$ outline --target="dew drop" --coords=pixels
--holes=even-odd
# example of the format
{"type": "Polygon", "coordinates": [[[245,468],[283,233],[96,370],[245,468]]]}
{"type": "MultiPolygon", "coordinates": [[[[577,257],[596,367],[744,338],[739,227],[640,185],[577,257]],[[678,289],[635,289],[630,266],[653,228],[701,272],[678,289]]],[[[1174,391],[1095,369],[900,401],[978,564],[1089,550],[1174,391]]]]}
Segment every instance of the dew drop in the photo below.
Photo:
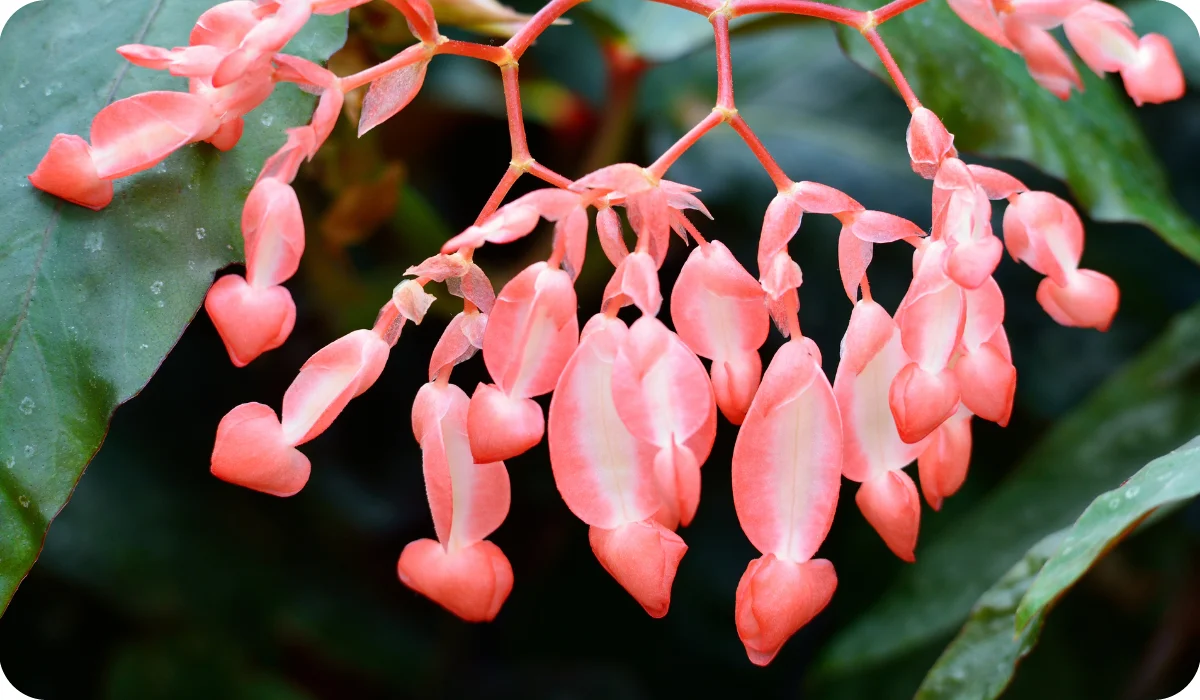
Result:
{"type": "Polygon", "coordinates": [[[19,88],[23,89],[28,86],[30,82],[27,77],[22,77],[19,82],[18,85],[19,88]]]}
{"type": "Polygon", "coordinates": [[[204,239],[206,235],[206,229],[203,227],[199,227],[195,229],[195,234],[197,239],[200,240],[204,239]]]}
{"type": "Polygon", "coordinates": [[[261,124],[265,127],[270,127],[272,124],[274,119],[273,115],[268,114],[264,114],[260,120],[261,124]]]}
{"type": "Polygon", "coordinates": [[[189,270],[194,270],[196,269],[196,265],[195,261],[189,260],[187,262],[187,266],[189,270]]]}
{"type": "Polygon", "coordinates": [[[1136,486],[1131,486],[1125,490],[1124,495],[1126,499],[1132,499],[1136,497],[1140,491],[1140,487],[1135,485],[1136,486]]]}
{"type": "Polygon", "coordinates": [[[19,409],[21,413],[27,416],[33,413],[35,406],[34,400],[30,396],[25,396],[19,404],[19,409]]]}
{"type": "Polygon", "coordinates": [[[25,445],[24,448],[24,455],[28,458],[33,457],[36,452],[35,446],[29,445],[25,445]]]}
{"type": "Polygon", "coordinates": [[[157,308],[163,308],[165,304],[163,300],[159,300],[156,304],[157,308]]]}
{"type": "Polygon", "coordinates": [[[18,501],[23,508],[28,508],[30,505],[30,499],[25,495],[21,495],[18,499],[18,501]]]}
{"type": "Polygon", "coordinates": [[[86,235],[83,244],[85,249],[93,253],[97,253],[102,249],[103,243],[103,233],[98,231],[96,232],[92,232],[86,235]]]}
{"type": "Polygon", "coordinates": [[[139,345],[139,347],[144,350],[149,348],[148,344],[143,344],[145,343],[139,345]]]}
{"type": "Polygon", "coordinates": [[[1122,502],[1121,498],[1117,496],[1114,496],[1108,499],[1107,504],[1110,508],[1115,509],[1119,508],[1122,502]]]}
{"type": "Polygon", "coordinates": [[[15,467],[16,460],[15,457],[10,455],[6,458],[5,463],[6,468],[11,469],[15,467]]]}
{"type": "Polygon", "coordinates": [[[156,295],[161,293],[164,284],[162,280],[157,280],[151,284],[150,289],[151,292],[156,295]]]}

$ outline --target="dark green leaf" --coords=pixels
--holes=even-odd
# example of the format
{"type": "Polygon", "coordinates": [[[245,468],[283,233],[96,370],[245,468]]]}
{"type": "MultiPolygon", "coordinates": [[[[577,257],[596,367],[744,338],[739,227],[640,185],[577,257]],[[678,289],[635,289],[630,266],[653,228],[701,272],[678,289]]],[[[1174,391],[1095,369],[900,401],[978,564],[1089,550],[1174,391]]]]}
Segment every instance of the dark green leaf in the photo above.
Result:
{"type": "Polygon", "coordinates": [[[994,585],[983,594],[973,608],[965,625],[927,674],[916,695],[917,700],[936,700],[954,698],[990,699],[999,696],[1008,685],[1018,662],[1031,651],[1041,631],[1042,617],[1019,634],[1014,634],[1014,613],[1022,596],[1029,588],[1034,578],[1063,539],[1064,530],[1048,536],[1037,544],[994,585]]]}
{"type": "Polygon", "coordinates": [[[1068,532],[1060,548],[1046,564],[1016,610],[1017,629],[1027,629],[1033,621],[1040,619],[1048,608],[1118,541],[1151,513],[1160,507],[1193,498],[1200,493],[1200,438],[1195,438],[1186,445],[1150,463],[1133,475],[1127,482],[1095,499],[1068,532]]]}
{"type": "Polygon", "coordinates": [[[944,535],[918,546],[916,563],[905,571],[879,601],[835,638],[826,651],[822,668],[831,673],[854,672],[950,632],[965,617],[975,600],[1035,543],[1049,533],[1067,526],[1098,492],[1115,487],[1135,469],[1200,433],[1200,306],[1178,317],[1167,333],[1048,433],[1009,477],[959,522],[944,530],[944,535]]]}
{"type": "MultiPolygon", "coordinates": [[[[1164,173],[1117,88],[1079,65],[1086,90],[1064,102],[1033,82],[1019,56],[994,44],[966,26],[944,2],[931,2],[920,6],[883,25],[879,31],[919,98],[943,119],[961,149],[982,154],[1028,161],[1068,183],[1074,194],[1095,220],[1136,222],[1149,226],[1179,251],[1200,263],[1200,229],[1180,208],[1171,196],[1164,173]]],[[[843,28],[840,35],[851,58],[882,75],[882,65],[862,36],[843,28]]],[[[849,4],[864,10],[875,6],[875,0],[853,0],[849,4]]]]}
{"type": "MultiPolygon", "coordinates": [[[[65,504],[83,470],[100,445],[114,409],[143,387],[197,310],[215,271],[241,256],[239,222],[242,203],[265,157],[283,144],[283,128],[307,122],[314,99],[286,85],[247,119],[244,138],[235,150],[222,154],[203,144],[184,149],[156,168],[118,182],[113,203],[101,213],[83,209],[32,189],[26,181],[56,133],[87,134],[91,118],[110,101],[151,89],[186,89],[186,80],[129,66],[113,50],[126,43],[146,43],[170,47],[184,44],[197,17],[212,4],[209,0],[57,0],[26,6],[8,22],[0,45],[0,183],[0,218],[5,228],[0,240],[0,600],[5,606],[38,554],[49,522],[65,504]]],[[[345,41],[345,17],[315,18],[287,50],[314,60],[324,60],[345,41]]]]}

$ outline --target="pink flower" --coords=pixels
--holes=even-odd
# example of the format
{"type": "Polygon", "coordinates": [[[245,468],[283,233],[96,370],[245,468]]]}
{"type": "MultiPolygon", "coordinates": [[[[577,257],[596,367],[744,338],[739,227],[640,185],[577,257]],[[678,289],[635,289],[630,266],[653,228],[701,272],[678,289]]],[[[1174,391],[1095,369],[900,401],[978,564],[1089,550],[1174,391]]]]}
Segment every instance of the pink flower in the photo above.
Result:
{"type": "Polygon", "coordinates": [[[843,343],[842,357],[833,386],[841,416],[843,443],[842,475],[861,484],[855,499],[865,516],[895,554],[906,561],[913,561],[919,522],[920,510],[915,485],[903,469],[920,455],[925,448],[927,438],[912,445],[902,440],[889,406],[889,385],[911,361],[902,344],[898,326],[881,306],[870,300],[856,303],[843,343]]]}
{"type": "Polygon", "coordinates": [[[732,468],[734,502],[740,524],[751,543],[767,556],[751,562],[737,590],[737,629],[752,662],[763,666],[773,658],[785,641],[827,604],[837,584],[832,565],[822,560],[810,561],[829,531],[836,507],[842,466],[842,427],[837,402],[809,340],[794,335],[774,356],[741,428],[734,449],[732,468]]]}
{"type": "Polygon", "coordinates": [[[1084,238],[1082,224],[1075,210],[1062,199],[1045,192],[1027,192],[1016,197],[1005,212],[1004,225],[1006,244],[1012,257],[1046,276],[1038,287],[1037,299],[1049,315],[1062,325],[1107,330],[1119,304],[1119,291],[1112,279],[1096,271],[1078,269],[1084,238]]]}
{"type": "Polygon", "coordinates": [[[499,548],[484,539],[502,523],[510,508],[510,489],[508,475],[503,462],[477,463],[473,460],[467,436],[468,397],[455,385],[430,383],[422,387],[414,402],[412,419],[414,434],[421,446],[426,487],[438,541],[422,539],[405,546],[398,563],[398,574],[404,584],[428,597],[465,620],[473,622],[489,621],[495,617],[513,586],[513,572],[507,559],[499,548]]]}

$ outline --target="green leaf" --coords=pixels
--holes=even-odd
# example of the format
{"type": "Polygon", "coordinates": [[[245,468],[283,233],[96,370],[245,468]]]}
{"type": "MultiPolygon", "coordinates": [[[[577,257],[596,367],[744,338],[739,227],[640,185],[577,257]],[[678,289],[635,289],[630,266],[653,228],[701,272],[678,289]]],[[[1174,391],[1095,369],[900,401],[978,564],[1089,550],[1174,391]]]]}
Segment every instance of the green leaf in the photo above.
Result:
{"type": "Polygon", "coordinates": [[[1186,445],[1149,463],[1122,485],[1094,499],[1073,526],[1051,534],[1037,544],[993,586],[984,593],[972,609],[964,627],[927,674],[917,694],[917,700],[966,697],[985,699],[997,698],[1011,682],[1017,666],[1037,642],[1050,606],[1081,578],[1092,565],[1156,509],[1200,495],[1200,438],[1195,438],[1186,445]]]}
{"type": "MultiPolygon", "coordinates": [[[[0,599],[4,608],[38,555],[49,522],[61,509],[103,439],[113,410],[141,390],[197,311],[215,271],[240,258],[240,207],[264,159],[284,142],[283,128],[308,122],[314,99],[286,85],[246,120],[245,135],[237,148],[223,155],[205,144],[187,147],[154,169],[117,182],[114,203],[99,213],[71,205],[31,188],[24,177],[36,167],[55,133],[87,134],[91,118],[112,100],[152,89],[186,89],[186,80],[129,66],[113,50],[124,43],[182,46],[196,18],[213,4],[208,0],[54,0],[24,7],[7,23],[0,44],[0,172],[0,220],[5,228],[0,238],[0,599]]],[[[344,42],[346,21],[344,17],[315,18],[287,50],[313,60],[324,60],[344,42]]]]}
{"type": "Polygon", "coordinates": [[[1127,482],[1095,499],[1082,514],[1063,540],[1061,547],[1047,563],[1021,601],[1016,613],[1016,628],[1023,631],[1043,616],[1049,607],[1113,546],[1144,519],[1160,507],[1190,499],[1200,493],[1200,436],[1173,452],[1151,462],[1131,477],[1127,482]]]}
{"type": "MultiPolygon", "coordinates": [[[[1024,160],[1067,182],[1077,198],[1095,220],[1136,222],[1146,225],[1183,254],[1200,263],[1200,230],[1172,198],[1164,173],[1116,86],[1079,65],[1086,91],[1063,102],[1033,81],[1019,56],[987,40],[959,20],[946,3],[932,2],[920,6],[882,25],[880,32],[920,100],[943,119],[961,149],[986,155],[1024,160]]],[[[887,79],[879,60],[865,40],[854,31],[842,27],[839,37],[851,58],[887,79]]],[[[875,0],[852,0],[849,4],[860,9],[872,9],[875,0]]]]}
{"type": "Polygon", "coordinates": [[[919,545],[915,564],[905,569],[882,598],[838,635],[827,648],[821,663],[825,673],[861,672],[863,668],[949,634],[967,614],[975,600],[1036,542],[1051,532],[1066,527],[1097,493],[1114,487],[1137,468],[1200,433],[1200,306],[1179,316],[1164,335],[1048,433],[1004,482],[995,488],[974,510],[943,530],[943,535],[919,545]]]}
{"type": "Polygon", "coordinates": [[[1041,540],[993,586],[983,594],[973,608],[964,627],[935,663],[924,679],[916,695],[916,700],[938,700],[944,698],[970,698],[982,700],[998,697],[1008,685],[1018,662],[1030,652],[1037,641],[1042,625],[1041,618],[1021,632],[1014,635],[1014,613],[1021,598],[1064,537],[1065,531],[1058,531],[1041,540]]]}

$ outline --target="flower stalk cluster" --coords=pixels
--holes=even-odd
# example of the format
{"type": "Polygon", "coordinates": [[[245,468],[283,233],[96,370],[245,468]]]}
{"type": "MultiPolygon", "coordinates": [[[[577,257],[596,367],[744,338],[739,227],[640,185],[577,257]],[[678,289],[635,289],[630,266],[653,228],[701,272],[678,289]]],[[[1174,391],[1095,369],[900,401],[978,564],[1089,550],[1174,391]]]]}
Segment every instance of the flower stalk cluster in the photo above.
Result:
{"type": "MultiPolygon", "coordinates": [[[[122,46],[117,51],[136,65],[188,78],[188,92],[151,92],[114,102],[95,116],[89,139],[59,134],[29,180],[40,189],[97,210],[110,203],[115,179],[149,168],[190,142],[231,149],[241,137],[243,118],[284,81],[320,96],[310,124],[289,129],[285,145],[267,160],[243,208],[246,275],[227,274],[215,282],[204,303],[235,365],[242,366],[287,340],[297,312],[284,282],[295,273],[304,248],[303,220],[291,181],[329,137],[348,93],[364,87],[359,135],[394,116],[416,96],[433,57],[449,54],[490,62],[501,71],[512,151],[510,162],[474,224],[444,244],[442,252],[410,268],[371,328],[357,330],[327,345],[306,362],[283,397],[281,413],[257,402],[234,407],[218,425],[210,469],[218,478],[266,493],[289,497],[307,484],[311,464],[297,447],[323,433],[349,402],[377,381],[406,324],[423,322],[437,284],[463,302],[429,358],[428,380],[411,407],[436,538],[413,541],[398,558],[399,580],[467,621],[495,618],[515,584],[505,553],[486,539],[507,518],[511,492],[505,464],[547,438],[554,477],[567,507],[589,527],[589,543],[601,565],[653,617],[667,614],[676,570],[688,548],[678,531],[693,522],[720,414],[739,429],[731,466],[734,502],[743,532],[762,555],[749,563],[736,592],[736,629],[752,662],[767,665],[792,635],[827,605],[838,585],[833,563],[815,558],[831,526],[843,478],[859,484],[854,497],[863,515],[898,558],[913,561],[922,510],[916,484],[904,468],[915,461],[924,498],[936,511],[967,477],[974,418],[1005,425],[1011,413],[1017,376],[1004,328],[1004,296],[992,276],[1004,252],[1045,276],[1036,299],[1059,324],[1106,330],[1118,307],[1118,286],[1102,273],[1079,268],[1085,237],[1073,207],[1000,171],[962,162],[941,119],[919,103],[877,28],[923,0],[898,0],[868,13],[805,0],[661,0],[710,19],[717,56],[717,99],[712,111],[651,165],[613,164],[572,180],[539,164],[528,150],[521,110],[518,61],[536,38],[581,0],[552,0],[500,46],[448,40],[427,0],[387,0],[404,17],[418,42],[377,66],[343,77],[281,50],[312,15],[342,12],[367,0],[231,0],[201,15],[185,47],[122,46]],[[765,11],[828,19],[858,29],[876,51],[913,115],[906,138],[913,171],[932,182],[932,230],[865,207],[843,192],[815,182],[792,182],[735,106],[729,20],[765,11]],[[764,214],[754,276],[720,242],[706,240],[688,214],[710,215],[693,188],[664,178],[674,162],[706,133],[727,123],[747,144],[779,191],[764,214]],[[805,214],[834,216],[841,225],[837,257],[844,290],[853,307],[831,384],[816,346],[800,329],[801,269],[788,250],[805,214]],[[553,225],[553,250],[495,291],[472,251],[530,235],[543,220],[553,225]],[[867,272],[876,246],[895,242],[913,248],[913,282],[893,314],[872,299],[867,272]],[[591,221],[613,270],[600,308],[581,325],[573,282],[583,266],[591,221]],[[658,272],[675,237],[694,245],[668,297],[660,287],[658,272]],[[451,382],[454,367],[481,352],[491,380],[468,393],[451,382]],[[787,341],[764,369],[760,351],[773,323],[787,341]],[[510,188],[527,173],[550,185],[505,203],[510,188]],[[991,228],[995,201],[1006,201],[1002,241],[991,228]],[[548,416],[534,399],[552,393],[548,416]],[[629,250],[625,220],[637,241],[629,250]]],[[[1135,37],[1124,14],[1097,0],[949,0],[968,25],[1024,57],[1034,78],[1065,99],[1080,80],[1048,30],[1061,25],[1086,63],[1098,72],[1118,72],[1138,103],[1175,99],[1184,89],[1173,51],[1162,36],[1135,37]]]]}

